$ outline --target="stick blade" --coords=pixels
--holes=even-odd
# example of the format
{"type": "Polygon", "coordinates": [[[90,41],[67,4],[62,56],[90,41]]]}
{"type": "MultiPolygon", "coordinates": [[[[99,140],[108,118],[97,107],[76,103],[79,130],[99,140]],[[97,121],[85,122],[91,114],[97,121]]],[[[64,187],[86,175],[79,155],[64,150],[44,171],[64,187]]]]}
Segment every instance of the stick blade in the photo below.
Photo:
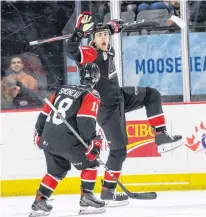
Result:
{"type": "Polygon", "coordinates": [[[132,194],[130,198],[134,199],[145,200],[153,200],[157,198],[157,193],[155,192],[146,192],[142,193],[133,193],[133,197],[132,194]]]}
{"type": "Polygon", "coordinates": [[[172,15],[170,19],[171,20],[175,23],[181,28],[185,28],[186,24],[185,21],[184,21],[178,17],[174,15],[172,15]]]}

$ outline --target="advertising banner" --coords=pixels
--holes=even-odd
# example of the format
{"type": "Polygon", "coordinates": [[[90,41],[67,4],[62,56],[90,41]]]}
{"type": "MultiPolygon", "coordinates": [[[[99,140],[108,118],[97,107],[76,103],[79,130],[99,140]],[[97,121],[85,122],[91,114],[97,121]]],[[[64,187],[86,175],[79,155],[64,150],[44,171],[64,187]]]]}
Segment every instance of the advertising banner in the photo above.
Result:
{"type": "MultiPolygon", "coordinates": [[[[182,95],[183,91],[182,79],[181,42],[181,35],[179,34],[169,34],[142,36],[125,36],[122,38],[123,62],[123,80],[124,86],[150,86],[158,89],[162,95],[182,95]]],[[[190,55],[190,68],[191,84],[192,94],[206,94],[206,34],[204,31],[203,33],[190,33],[189,41],[190,55]]]]}

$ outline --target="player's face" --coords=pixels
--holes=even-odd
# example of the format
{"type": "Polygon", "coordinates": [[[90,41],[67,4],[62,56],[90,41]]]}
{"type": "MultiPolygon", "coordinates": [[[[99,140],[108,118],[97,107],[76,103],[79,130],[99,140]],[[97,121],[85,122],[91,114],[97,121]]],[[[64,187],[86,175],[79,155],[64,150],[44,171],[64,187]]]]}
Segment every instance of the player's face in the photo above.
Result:
{"type": "Polygon", "coordinates": [[[24,65],[21,59],[19,58],[14,58],[11,60],[10,67],[12,70],[13,71],[16,73],[17,73],[21,72],[24,66],[24,65]]]}
{"type": "Polygon", "coordinates": [[[97,48],[103,51],[107,51],[108,50],[109,38],[109,32],[107,31],[101,31],[103,32],[99,32],[95,33],[94,41],[97,48]]]}

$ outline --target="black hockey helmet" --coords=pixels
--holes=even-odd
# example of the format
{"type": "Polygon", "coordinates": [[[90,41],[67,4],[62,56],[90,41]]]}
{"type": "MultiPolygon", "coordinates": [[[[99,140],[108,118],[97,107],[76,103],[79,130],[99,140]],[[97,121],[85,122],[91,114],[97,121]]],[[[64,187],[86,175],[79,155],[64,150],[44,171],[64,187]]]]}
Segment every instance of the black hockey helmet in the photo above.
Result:
{"type": "Polygon", "coordinates": [[[81,67],[79,71],[80,75],[80,83],[82,84],[91,85],[89,86],[96,84],[100,79],[100,70],[96,63],[87,63],[81,67]]]}
{"type": "Polygon", "coordinates": [[[93,30],[93,37],[95,33],[104,31],[108,31],[110,35],[111,33],[111,29],[110,31],[109,25],[101,23],[98,23],[94,25],[93,30]]]}

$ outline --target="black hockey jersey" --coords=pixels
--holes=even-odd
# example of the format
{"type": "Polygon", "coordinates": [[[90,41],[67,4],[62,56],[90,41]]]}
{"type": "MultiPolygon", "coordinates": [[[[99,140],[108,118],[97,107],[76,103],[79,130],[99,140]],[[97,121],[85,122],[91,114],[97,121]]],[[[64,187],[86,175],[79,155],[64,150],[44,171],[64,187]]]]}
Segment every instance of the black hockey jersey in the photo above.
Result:
{"type": "Polygon", "coordinates": [[[114,54],[115,56],[114,50],[111,46],[107,52],[104,52],[98,49],[92,44],[89,45],[91,46],[80,46],[80,41],[75,42],[73,39],[75,37],[72,37],[67,40],[66,45],[66,49],[67,54],[71,59],[75,60],[78,67],[80,67],[86,63],[89,62],[93,62],[97,64],[100,69],[100,71],[101,75],[100,80],[95,87],[95,89],[99,92],[101,99],[101,104],[106,105],[113,105],[117,104],[123,100],[123,95],[121,91],[121,89],[119,85],[117,73],[115,68],[114,59],[114,54]]]}
{"type": "MultiPolygon", "coordinates": [[[[82,138],[85,142],[89,143],[92,138],[96,137],[96,118],[100,102],[99,96],[98,92],[85,85],[72,86],[70,85],[64,85],[59,88],[50,98],[50,101],[61,114],[68,122],[73,128],[82,138]]],[[[40,113],[35,127],[37,132],[41,137],[40,144],[40,148],[44,149],[51,153],[56,154],[63,156],[68,152],[69,152],[72,147],[80,144],[80,141],[76,137],[63,122],[54,112],[47,104],[45,104],[41,113],[40,113]]]]}

